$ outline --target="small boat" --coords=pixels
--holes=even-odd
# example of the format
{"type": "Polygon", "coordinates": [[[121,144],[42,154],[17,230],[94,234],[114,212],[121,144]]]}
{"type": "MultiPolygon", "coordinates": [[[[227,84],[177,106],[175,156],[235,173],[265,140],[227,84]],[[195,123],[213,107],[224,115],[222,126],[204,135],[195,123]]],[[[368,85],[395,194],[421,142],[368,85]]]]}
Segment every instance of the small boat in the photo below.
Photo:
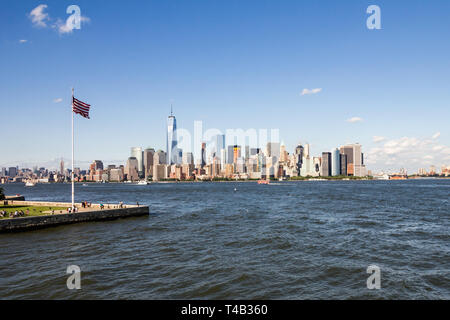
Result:
{"type": "Polygon", "coordinates": [[[141,185],[148,185],[148,182],[146,181],[140,181],[136,184],[141,185]]]}
{"type": "Polygon", "coordinates": [[[258,179],[258,184],[268,184],[271,182],[268,180],[264,179],[260,179],[259,181],[258,179]]]}
{"type": "Polygon", "coordinates": [[[81,185],[85,187],[89,185],[85,183],[84,183],[81,185]]]}
{"type": "Polygon", "coordinates": [[[25,183],[26,188],[27,187],[31,187],[35,186],[35,184],[29,181],[25,183]]]}

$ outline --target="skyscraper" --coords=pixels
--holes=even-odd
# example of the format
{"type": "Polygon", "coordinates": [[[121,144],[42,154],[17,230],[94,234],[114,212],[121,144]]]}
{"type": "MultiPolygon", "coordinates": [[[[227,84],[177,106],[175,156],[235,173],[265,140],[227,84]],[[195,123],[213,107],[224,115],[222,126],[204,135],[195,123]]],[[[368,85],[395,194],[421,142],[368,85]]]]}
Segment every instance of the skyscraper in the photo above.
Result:
{"type": "Polygon", "coordinates": [[[340,152],[338,148],[336,148],[331,151],[331,175],[334,176],[339,176],[341,173],[340,152]]]}
{"type": "Polygon", "coordinates": [[[171,110],[171,115],[168,117],[167,122],[167,130],[166,151],[166,155],[167,164],[172,164],[176,163],[177,159],[177,138],[176,129],[177,131],[176,123],[176,119],[174,115],[173,117],[172,107],[171,110]]]}
{"type": "Polygon", "coordinates": [[[353,146],[351,145],[347,145],[345,146],[341,146],[340,149],[340,153],[346,156],[346,169],[347,175],[352,176],[353,176],[354,172],[353,159],[353,146]]]}
{"type": "Polygon", "coordinates": [[[343,154],[340,154],[341,173],[339,174],[344,175],[346,176],[347,174],[347,155],[343,154]]]}
{"type": "Polygon", "coordinates": [[[60,174],[63,175],[64,173],[64,163],[63,158],[61,158],[60,165],[60,174]]]}
{"type": "Polygon", "coordinates": [[[237,159],[237,158],[241,157],[241,146],[237,145],[230,145],[228,146],[227,159],[227,163],[230,164],[236,163],[237,159]]]}
{"type": "Polygon", "coordinates": [[[138,173],[140,177],[144,176],[143,156],[142,148],[140,147],[135,147],[131,148],[131,157],[133,157],[137,159],[138,163],[138,173]]]}
{"type": "Polygon", "coordinates": [[[266,146],[266,156],[269,157],[275,157],[275,162],[279,161],[280,155],[280,143],[276,142],[268,142],[266,146]]]}
{"type": "Polygon", "coordinates": [[[215,156],[219,158],[221,157],[221,152],[224,148],[225,150],[225,135],[221,134],[220,134],[213,137],[213,151],[212,149],[213,156],[212,154],[213,158],[215,156]]]}
{"type": "Polygon", "coordinates": [[[295,149],[295,163],[297,174],[300,175],[301,170],[303,161],[304,149],[304,148],[300,143],[295,149]]]}
{"type": "Polygon", "coordinates": [[[18,171],[16,167],[9,167],[8,173],[9,177],[13,178],[17,175],[18,171]]]}
{"type": "Polygon", "coordinates": [[[323,152],[322,155],[322,165],[321,176],[330,176],[331,174],[331,153],[329,152],[323,152]]]}
{"type": "Polygon", "coordinates": [[[166,158],[167,156],[165,152],[161,150],[159,150],[154,154],[154,158],[153,163],[155,165],[165,164],[166,162],[166,158]]]}
{"type": "Polygon", "coordinates": [[[182,161],[183,164],[193,165],[194,164],[194,160],[193,153],[191,152],[187,152],[183,154],[182,161]]]}
{"type": "Polygon", "coordinates": [[[366,175],[365,168],[363,161],[363,155],[361,151],[362,146],[357,143],[356,144],[346,145],[341,147],[340,150],[341,154],[345,154],[347,158],[347,174],[351,176],[357,176],[361,177],[366,175]]]}
{"type": "Polygon", "coordinates": [[[143,158],[144,174],[145,178],[146,178],[153,175],[153,160],[155,152],[156,151],[152,148],[148,148],[144,150],[143,154],[143,158]]]}
{"type": "Polygon", "coordinates": [[[353,145],[353,149],[354,153],[353,155],[354,165],[354,176],[361,177],[366,175],[365,167],[363,163],[363,161],[362,146],[358,143],[353,145]]]}
{"type": "Polygon", "coordinates": [[[134,181],[138,180],[138,160],[134,157],[129,157],[127,161],[125,169],[125,173],[127,176],[127,180],[130,181],[134,181]]]}
{"type": "Polygon", "coordinates": [[[206,143],[203,142],[201,146],[201,168],[203,168],[206,164],[206,143]]]}

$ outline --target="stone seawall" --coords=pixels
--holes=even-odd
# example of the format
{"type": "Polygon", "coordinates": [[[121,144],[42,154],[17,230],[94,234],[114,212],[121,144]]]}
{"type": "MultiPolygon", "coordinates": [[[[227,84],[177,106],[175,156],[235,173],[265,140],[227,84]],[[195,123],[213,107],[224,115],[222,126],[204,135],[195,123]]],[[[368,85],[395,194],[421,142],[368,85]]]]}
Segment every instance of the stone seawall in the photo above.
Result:
{"type": "MultiPolygon", "coordinates": [[[[68,213],[51,215],[5,219],[0,220],[0,233],[26,231],[68,224],[87,222],[111,220],[130,217],[149,215],[149,206],[129,206],[131,207],[116,209],[109,209],[72,213],[68,213]]],[[[35,202],[41,205],[47,205],[40,202],[35,202]]],[[[56,203],[49,203],[54,207],[56,203]]]]}

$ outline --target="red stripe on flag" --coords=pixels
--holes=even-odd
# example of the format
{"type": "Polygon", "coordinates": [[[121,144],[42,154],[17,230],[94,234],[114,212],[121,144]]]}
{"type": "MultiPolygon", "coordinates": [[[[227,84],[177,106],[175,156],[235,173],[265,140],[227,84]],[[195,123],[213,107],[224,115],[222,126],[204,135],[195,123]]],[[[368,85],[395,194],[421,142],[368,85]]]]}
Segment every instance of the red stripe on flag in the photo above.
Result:
{"type": "Polygon", "coordinates": [[[89,115],[90,105],[79,100],[73,97],[72,106],[73,112],[82,116],[89,119],[89,115]]]}

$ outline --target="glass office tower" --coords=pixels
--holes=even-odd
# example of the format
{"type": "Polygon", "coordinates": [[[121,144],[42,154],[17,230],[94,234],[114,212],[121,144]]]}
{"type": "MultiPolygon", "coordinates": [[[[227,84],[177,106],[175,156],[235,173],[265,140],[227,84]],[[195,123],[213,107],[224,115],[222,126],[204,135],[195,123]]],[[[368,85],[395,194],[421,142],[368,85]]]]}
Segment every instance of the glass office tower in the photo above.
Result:
{"type": "Polygon", "coordinates": [[[171,115],[168,117],[167,122],[167,130],[166,151],[166,155],[167,164],[172,164],[176,163],[177,155],[177,146],[176,123],[176,119],[171,109],[171,115]]]}

